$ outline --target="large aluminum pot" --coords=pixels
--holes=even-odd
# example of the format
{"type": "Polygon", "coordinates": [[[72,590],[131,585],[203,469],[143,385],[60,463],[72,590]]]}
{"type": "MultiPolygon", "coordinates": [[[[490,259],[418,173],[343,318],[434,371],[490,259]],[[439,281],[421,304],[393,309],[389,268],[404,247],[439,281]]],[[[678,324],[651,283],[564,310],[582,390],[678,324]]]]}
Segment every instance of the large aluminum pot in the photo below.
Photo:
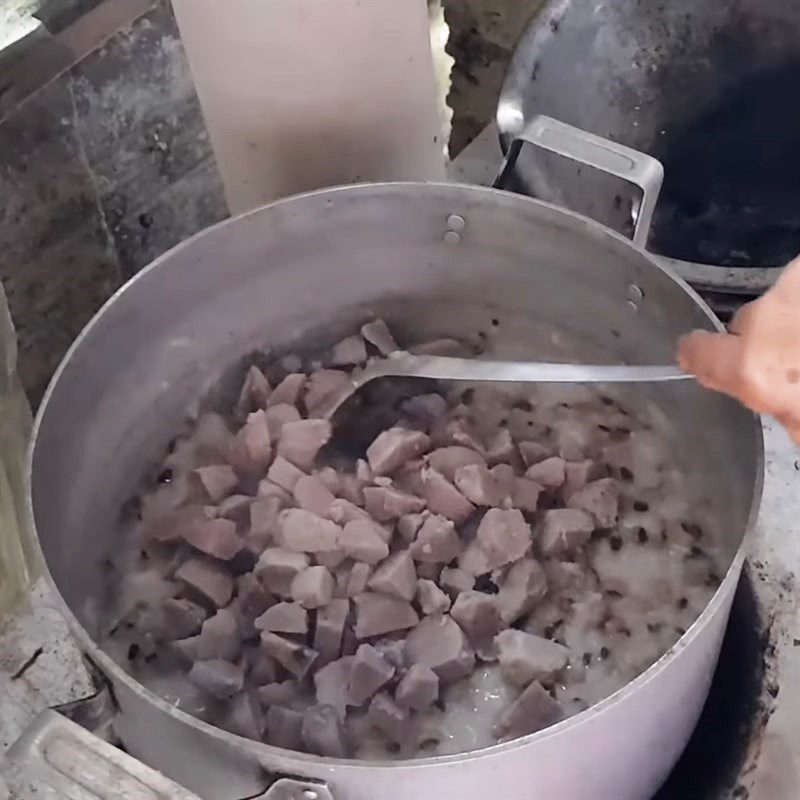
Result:
{"type": "Polygon", "coordinates": [[[95,640],[103,577],[97,563],[111,547],[120,504],[130,496],[149,460],[164,448],[192,404],[227,367],[252,348],[294,340],[309,328],[340,333],[367,309],[381,313],[404,336],[466,335],[498,317],[526,352],[536,356],[553,330],[567,327],[588,352],[632,363],[669,362],[677,335],[695,327],[714,329],[720,325],[687,286],[622,237],[589,220],[538,201],[486,188],[412,183],[356,186],[320,191],[277,202],[215,226],[166,253],[121,289],[87,327],[65,358],[39,411],[32,450],[30,508],[50,575],[80,645],[109,677],[122,712],[116,728],[130,752],[207,799],[222,800],[252,796],[283,774],[328,784],[304,796],[332,794],[334,800],[374,800],[524,798],[528,800],[645,800],[663,781],[691,734],[708,690],[744,556],[742,547],[760,496],[762,442],[759,421],[736,404],[687,382],[648,392],[666,407],[697,473],[696,487],[710,498],[722,529],[729,568],[711,603],[677,645],[635,681],[589,710],[537,734],[472,753],[396,763],[333,760],[285,751],[234,736],[190,717],[147,691],[97,647],[95,640]]]}

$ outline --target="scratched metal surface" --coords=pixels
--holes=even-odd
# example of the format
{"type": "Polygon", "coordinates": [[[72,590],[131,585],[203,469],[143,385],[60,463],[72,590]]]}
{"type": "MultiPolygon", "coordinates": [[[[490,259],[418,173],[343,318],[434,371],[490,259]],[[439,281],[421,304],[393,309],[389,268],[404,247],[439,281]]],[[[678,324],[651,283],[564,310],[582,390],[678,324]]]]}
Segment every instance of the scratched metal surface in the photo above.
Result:
{"type": "Polygon", "coordinates": [[[0,618],[0,756],[16,739],[39,711],[90,695],[94,690],[88,674],[83,666],[81,655],[56,607],[49,589],[41,578],[30,591],[28,607],[20,609],[16,615],[0,618]]]}
{"type": "Polygon", "coordinates": [[[738,796],[739,800],[748,796],[752,800],[794,800],[800,793],[800,650],[800,615],[798,611],[798,580],[800,576],[800,451],[775,424],[770,421],[765,424],[766,461],[764,495],[751,562],[757,577],[756,590],[767,624],[765,653],[766,677],[762,698],[766,719],[763,726],[751,740],[739,784],[745,789],[738,796]]]}

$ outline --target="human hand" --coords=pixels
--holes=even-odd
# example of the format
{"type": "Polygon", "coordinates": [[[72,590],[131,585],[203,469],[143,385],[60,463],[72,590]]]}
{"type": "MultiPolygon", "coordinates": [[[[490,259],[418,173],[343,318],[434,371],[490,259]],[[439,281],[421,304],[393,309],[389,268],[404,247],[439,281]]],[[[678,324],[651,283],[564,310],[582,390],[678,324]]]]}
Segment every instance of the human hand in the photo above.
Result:
{"type": "Polygon", "coordinates": [[[683,370],[695,376],[701,385],[734,397],[755,412],[773,415],[787,430],[796,443],[800,444],[800,255],[786,267],[774,286],[760,298],[743,306],[732,319],[727,334],[695,331],[681,338],[678,348],[678,361],[683,370]]]}

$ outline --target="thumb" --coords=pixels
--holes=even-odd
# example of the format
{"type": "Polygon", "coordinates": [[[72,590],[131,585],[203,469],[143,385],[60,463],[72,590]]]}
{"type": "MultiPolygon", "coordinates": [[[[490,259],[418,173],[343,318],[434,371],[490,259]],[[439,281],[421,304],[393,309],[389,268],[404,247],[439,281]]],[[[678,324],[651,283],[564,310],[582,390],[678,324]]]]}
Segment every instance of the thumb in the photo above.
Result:
{"type": "Polygon", "coordinates": [[[778,414],[776,417],[777,421],[785,427],[791,439],[798,445],[800,445],[800,419],[787,414],[778,414]]]}
{"type": "Polygon", "coordinates": [[[702,331],[694,331],[680,339],[678,346],[678,361],[681,368],[686,372],[694,375],[700,384],[708,388],[743,399],[742,364],[744,350],[742,340],[738,337],[727,334],[702,331]]]}

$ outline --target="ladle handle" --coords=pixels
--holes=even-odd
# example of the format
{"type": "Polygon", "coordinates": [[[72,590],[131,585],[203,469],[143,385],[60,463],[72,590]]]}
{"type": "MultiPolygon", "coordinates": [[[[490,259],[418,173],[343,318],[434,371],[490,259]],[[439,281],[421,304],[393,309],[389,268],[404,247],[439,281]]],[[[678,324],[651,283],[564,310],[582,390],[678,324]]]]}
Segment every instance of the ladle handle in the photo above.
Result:
{"type": "Polygon", "coordinates": [[[629,383],[686,380],[692,379],[675,365],[607,365],[484,360],[424,355],[413,355],[403,351],[398,351],[368,367],[356,381],[357,386],[381,376],[410,377],[457,381],[482,381],[516,383],[629,383]]]}
{"type": "Polygon", "coordinates": [[[546,116],[539,115],[523,128],[510,145],[504,164],[495,182],[495,187],[502,187],[514,166],[524,143],[533,145],[623,179],[639,187],[642,191],[642,197],[638,209],[634,209],[635,222],[632,240],[637,247],[645,248],[654,211],[663,180],[664,172],[662,164],[656,159],[646,154],[546,116]]]}

